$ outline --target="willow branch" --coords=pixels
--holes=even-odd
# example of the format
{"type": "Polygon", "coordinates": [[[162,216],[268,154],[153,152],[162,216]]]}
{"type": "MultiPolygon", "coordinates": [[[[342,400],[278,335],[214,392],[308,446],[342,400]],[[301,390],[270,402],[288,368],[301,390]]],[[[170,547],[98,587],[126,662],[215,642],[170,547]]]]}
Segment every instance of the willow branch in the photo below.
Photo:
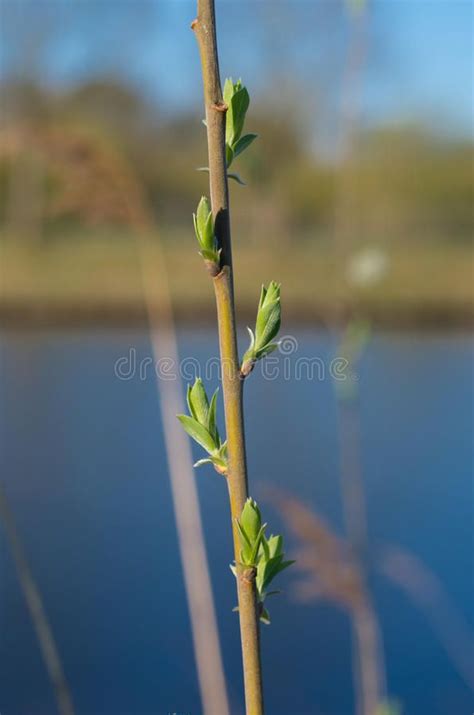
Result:
{"type": "MultiPolygon", "coordinates": [[[[237,345],[232,262],[228,185],[225,152],[225,136],[226,106],[223,101],[219,71],[214,4],[214,0],[198,0],[198,17],[192,24],[198,43],[201,59],[207,131],[211,207],[213,212],[215,235],[221,251],[221,272],[213,279],[216,300],[222,375],[222,382],[229,464],[227,477],[232,521],[235,561],[238,566],[240,549],[236,521],[241,513],[248,495],[248,486],[242,402],[242,390],[237,345]]],[[[254,568],[237,568],[238,599],[244,676],[246,715],[263,715],[263,703],[259,635],[259,621],[257,606],[254,568]]]]}

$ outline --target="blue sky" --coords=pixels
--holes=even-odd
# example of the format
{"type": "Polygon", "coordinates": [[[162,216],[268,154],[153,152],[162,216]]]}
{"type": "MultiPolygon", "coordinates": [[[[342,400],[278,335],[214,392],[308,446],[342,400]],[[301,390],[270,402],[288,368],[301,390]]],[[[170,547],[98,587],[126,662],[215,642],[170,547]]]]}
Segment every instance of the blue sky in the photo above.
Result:
{"type": "MultiPolygon", "coordinates": [[[[66,85],[102,75],[120,76],[156,101],[163,111],[173,111],[182,107],[197,107],[200,100],[200,79],[196,46],[189,24],[195,13],[195,1],[189,0],[2,0],[1,38],[3,46],[0,69],[3,76],[16,72],[34,74],[43,84],[66,85]]],[[[360,82],[361,115],[368,124],[402,121],[419,121],[431,124],[439,130],[465,135],[472,134],[473,108],[473,3],[469,0],[374,0],[368,5],[367,56],[360,82]]],[[[217,0],[222,75],[242,75],[255,98],[261,91],[275,94],[274,82],[289,88],[325,121],[329,122],[339,101],[351,27],[347,7],[342,0],[217,0]]]]}

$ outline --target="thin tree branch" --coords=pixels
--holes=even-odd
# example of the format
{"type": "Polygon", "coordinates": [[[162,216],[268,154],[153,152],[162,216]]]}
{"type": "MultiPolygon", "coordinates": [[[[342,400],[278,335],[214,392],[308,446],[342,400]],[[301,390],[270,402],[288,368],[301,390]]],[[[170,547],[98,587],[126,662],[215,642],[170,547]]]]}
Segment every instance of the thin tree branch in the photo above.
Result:
{"type": "MultiPolygon", "coordinates": [[[[198,15],[192,24],[198,43],[201,58],[207,131],[211,206],[213,212],[216,238],[221,249],[221,272],[213,279],[216,299],[226,428],[229,460],[228,483],[236,565],[240,561],[239,540],[236,524],[248,496],[248,487],[242,400],[243,381],[241,380],[237,346],[232,264],[228,187],[225,151],[225,136],[226,106],[223,101],[220,79],[217,46],[214,0],[198,0],[198,15]]],[[[263,701],[259,635],[259,619],[257,607],[254,569],[242,569],[237,566],[237,582],[246,708],[247,715],[263,715],[263,701]]]]}

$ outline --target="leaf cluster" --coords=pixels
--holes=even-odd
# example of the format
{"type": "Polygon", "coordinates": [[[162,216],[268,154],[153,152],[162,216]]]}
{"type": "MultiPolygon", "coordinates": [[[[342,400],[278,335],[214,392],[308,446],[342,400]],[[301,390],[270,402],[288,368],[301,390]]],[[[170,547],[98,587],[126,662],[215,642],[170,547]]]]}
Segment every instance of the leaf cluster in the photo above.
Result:
{"type": "Polygon", "coordinates": [[[210,203],[207,197],[203,196],[198,205],[196,213],[192,215],[196,237],[200,248],[199,252],[212,274],[218,274],[220,267],[220,255],[221,251],[217,247],[217,242],[214,230],[214,222],[210,203]]]}
{"type": "MultiPolygon", "coordinates": [[[[294,562],[290,560],[284,560],[283,539],[281,535],[271,535],[268,539],[265,534],[267,523],[262,523],[261,513],[257,504],[253,499],[248,498],[242,511],[240,519],[236,520],[240,543],[240,565],[256,568],[256,588],[258,601],[260,609],[260,620],[265,623],[270,624],[270,617],[268,611],[263,605],[267,596],[277,594],[279,591],[269,591],[270,584],[277,575],[294,562]]],[[[236,575],[236,567],[231,567],[235,575],[236,575]]]]}
{"type": "Polygon", "coordinates": [[[278,347],[278,343],[274,341],[279,331],[281,322],[280,284],[271,281],[267,288],[262,286],[256,319],[255,332],[248,328],[251,342],[242,360],[241,372],[244,377],[249,374],[257,361],[273,352],[278,347]]]}
{"type": "MultiPolygon", "coordinates": [[[[225,154],[227,171],[229,169],[234,159],[237,157],[251,145],[258,135],[254,133],[249,133],[242,135],[247,111],[250,103],[250,99],[248,91],[246,87],[242,85],[241,79],[234,83],[232,78],[227,78],[224,85],[223,94],[223,99],[226,106],[225,154]]],[[[246,185],[237,173],[228,172],[227,173],[228,178],[233,180],[242,185],[246,185]]],[[[209,172],[209,167],[199,167],[198,171],[209,172]]],[[[204,125],[207,127],[206,120],[203,120],[204,125]]]]}
{"type": "Polygon", "coordinates": [[[225,475],[227,471],[227,447],[226,442],[222,442],[216,424],[216,412],[218,387],[209,401],[201,379],[197,378],[193,386],[188,386],[187,393],[187,402],[190,415],[177,416],[188,435],[201,446],[205,449],[209,456],[196,462],[194,468],[209,463],[213,465],[217,472],[225,475]]]}
{"type": "Polygon", "coordinates": [[[224,101],[227,106],[226,119],[226,157],[227,169],[231,166],[233,160],[252,144],[257,135],[252,133],[242,135],[247,111],[250,103],[249,93],[245,86],[243,86],[240,78],[235,84],[231,78],[227,78],[224,85],[223,96],[224,101]]]}

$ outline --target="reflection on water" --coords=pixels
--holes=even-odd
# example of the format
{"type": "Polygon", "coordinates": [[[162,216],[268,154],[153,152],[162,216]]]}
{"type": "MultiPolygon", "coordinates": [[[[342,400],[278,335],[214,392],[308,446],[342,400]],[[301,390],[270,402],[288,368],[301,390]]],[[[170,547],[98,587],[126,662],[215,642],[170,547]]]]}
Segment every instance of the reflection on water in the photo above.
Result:
{"type": "MultiPolygon", "coordinates": [[[[134,347],[138,360],[152,356],[146,333],[42,333],[2,335],[1,473],[56,636],[79,715],[138,715],[175,712],[200,714],[198,693],[155,388],[151,375],[118,379],[113,366],[134,347]]],[[[362,459],[368,506],[371,561],[370,579],[383,628],[390,693],[403,702],[408,715],[472,712],[473,698],[444,651],[424,614],[376,569],[378,553],[387,543],[411,551],[441,579],[452,601],[473,627],[472,558],[472,339],[463,335],[377,334],[361,364],[359,374],[362,459]]],[[[298,350],[289,357],[289,374],[266,380],[257,368],[246,386],[248,453],[254,494],[264,500],[264,485],[276,485],[293,493],[340,530],[342,522],[339,489],[336,413],[332,384],[328,374],[294,375],[292,358],[316,357],[329,366],[333,349],[327,333],[295,329],[298,350]]],[[[291,595],[296,574],[290,571],[279,579],[285,593],[272,603],[273,625],[262,632],[268,715],[350,715],[353,705],[349,622],[345,613],[330,603],[298,604],[291,595]]],[[[53,715],[56,706],[2,534],[0,589],[0,712],[10,715],[53,715]]],[[[232,552],[224,480],[204,468],[197,475],[227,676],[235,713],[239,713],[241,681],[234,583],[228,567],[232,552]]],[[[201,364],[218,353],[214,332],[181,330],[180,354],[197,358],[201,364]]],[[[283,522],[270,503],[265,506],[269,521],[279,530],[283,522]]]]}

